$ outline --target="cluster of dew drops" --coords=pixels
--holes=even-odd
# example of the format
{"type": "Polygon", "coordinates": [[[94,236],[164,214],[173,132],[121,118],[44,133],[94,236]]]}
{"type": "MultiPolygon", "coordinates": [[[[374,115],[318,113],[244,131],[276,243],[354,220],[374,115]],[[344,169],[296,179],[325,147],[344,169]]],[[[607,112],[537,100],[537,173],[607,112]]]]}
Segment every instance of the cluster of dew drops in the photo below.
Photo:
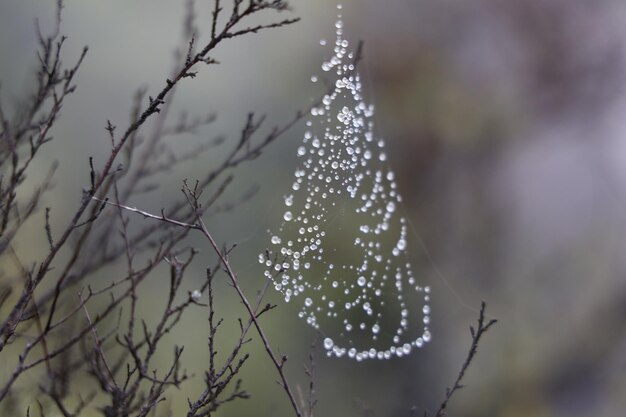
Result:
{"type": "MultiPolygon", "coordinates": [[[[266,268],[265,275],[288,302],[292,299],[303,299],[299,315],[307,324],[326,335],[323,344],[328,356],[347,357],[360,361],[367,359],[387,359],[408,354],[430,341],[430,289],[416,284],[407,255],[407,226],[405,218],[397,214],[397,207],[402,200],[396,185],[393,171],[387,166],[384,140],[374,138],[372,118],[375,109],[363,101],[361,80],[354,67],[354,53],[348,51],[349,42],[343,38],[342,6],[338,5],[338,18],[335,24],[336,36],[333,56],[320,67],[334,80],[334,91],[324,96],[320,105],[311,109],[303,142],[296,152],[301,162],[289,194],[284,196],[285,210],[281,227],[276,234],[270,233],[271,250],[259,256],[259,260],[266,268]],[[333,211],[343,198],[356,202],[354,212],[345,214],[362,220],[353,241],[342,243],[326,239],[333,211]],[[361,259],[357,265],[342,265],[328,261],[324,249],[339,244],[348,245],[360,253],[361,259]],[[396,302],[395,329],[382,329],[390,323],[383,316],[390,302],[396,302]],[[324,319],[340,323],[341,334],[333,335],[325,332],[324,319]],[[415,310],[415,303],[406,301],[405,291],[412,291],[425,301],[415,310]],[[421,316],[421,334],[415,335],[408,325],[415,315],[421,316]],[[351,336],[355,331],[367,336],[357,343],[351,336]],[[374,347],[374,342],[382,342],[384,347],[374,347]],[[372,342],[363,346],[363,339],[372,342]]],[[[314,75],[310,80],[315,83],[320,80],[314,75]]]]}

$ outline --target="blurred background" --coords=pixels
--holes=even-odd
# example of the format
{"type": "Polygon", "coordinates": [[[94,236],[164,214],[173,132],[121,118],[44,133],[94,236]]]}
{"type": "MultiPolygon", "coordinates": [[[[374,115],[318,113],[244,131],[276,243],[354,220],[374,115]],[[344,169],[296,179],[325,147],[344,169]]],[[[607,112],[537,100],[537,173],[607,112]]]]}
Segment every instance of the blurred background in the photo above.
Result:
{"type": "MultiPolygon", "coordinates": [[[[358,363],[324,357],[319,339],[297,316],[297,306],[286,304],[273,292],[268,298],[280,305],[263,319],[275,349],[288,355],[289,378],[306,390],[308,381],[301,365],[307,362],[311,344],[317,339],[316,384],[319,416],[408,416],[412,405],[421,413],[436,408],[453,381],[470,345],[469,325],[474,323],[481,300],[487,301],[487,312],[500,323],[487,334],[462,389],[448,409],[450,416],[617,416],[626,414],[626,71],[626,3],[621,0],[465,0],[345,0],[344,7],[345,35],[352,41],[366,42],[360,69],[369,102],[376,105],[376,132],[387,141],[389,160],[405,202],[404,211],[417,230],[408,238],[418,283],[432,286],[432,343],[408,357],[381,362],[358,363]]],[[[61,162],[54,189],[45,202],[55,208],[52,224],[64,225],[89,181],[88,156],[102,162],[110,149],[104,123],[126,125],[134,91],[141,86],[153,93],[170,73],[174,49],[182,43],[183,2],[162,0],[108,1],[66,0],[62,31],[69,36],[66,62],[72,62],[84,44],[91,49],[78,77],[78,91],[71,97],[36,170],[43,176],[54,159],[61,162]]],[[[232,147],[249,111],[268,115],[268,128],[291,118],[295,109],[307,107],[324,89],[309,80],[330,53],[318,41],[333,38],[336,2],[293,0],[293,15],[303,19],[295,25],[227,42],[213,55],[222,64],[201,69],[198,79],[185,82],[176,97],[176,108],[199,116],[215,111],[218,120],[197,135],[174,139],[181,152],[220,134],[229,138],[220,148],[160,177],[160,189],[128,203],[155,212],[179,195],[182,178],[198,178],[232,147]]],[[[290,186],[304,127],[302,122],[266,150],[260,158],[237,171],[235,184],[223,201],[233,205],[206,220],[220,242],[239,243],[232,260],[249,295],[261,286],[263,269],[256,258],[268,244],[268,229],[278,227],[283,195],[290,186]],[[237,203],[253,189],[255,198],[237,203]]],[[[52,28],[54,4],[37,0],[0,0],[0,64],[1,96],[5,106],[19,102],[29,90],[36,58],[35,17],[46,31],[52,28]]],[[[277,383],[275,371],[259,346],[253,343],[244,385],[253,398],[222,409],[218,416],[290,416],[289,403],[277,383]]],[[[189,315],[171,339],[186,346],[184,364],[197,372],[206,365],[205,312],[189,315]]],[[[236,317],[244,314],[224,279],[218,288],[217,309],[232,326],[219,342],[229,346],[237,332],[236,317]]],[[[34,221],[17,244],[29,262],[39,259],[47,247],[42,225],[34,221]]],[[[146,317],[150,314],[150,303],[163,301],[167,271],[166,267],[146,290],[146,317]]],[[[168,407],[181,416],[187,402],[201,387],[187,382],[168,407]]],[[[201,238],[191,241],[207,255],[195,263],[198,284],[213,257],[201,238]]],[[[207,35],[210,1],[198,1],[196,25],[207,35]]],[[[133,218],[138,227],[146,220],[133,218]]]]}

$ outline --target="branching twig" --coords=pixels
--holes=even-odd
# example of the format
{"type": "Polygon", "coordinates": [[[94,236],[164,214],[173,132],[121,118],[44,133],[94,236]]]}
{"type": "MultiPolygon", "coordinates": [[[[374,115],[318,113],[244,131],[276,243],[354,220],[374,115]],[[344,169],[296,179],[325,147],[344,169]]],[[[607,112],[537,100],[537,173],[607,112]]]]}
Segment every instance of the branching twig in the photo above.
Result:
{"type": "Polygon", "coordinates": [[[497,319],[492,319],[486,322],[485,321],[485,315],[486,303],[483,301],[480,309],[477,327],[470,326],[470,331],[472,339],[468,354],[462,366],[452,387],[447,387],[445,398],[435,414],[435,417],[441,417],[445,416],[445,410],[450,400],[455,393],[457,391],[463,388],[462,381],[468,368],[471,364],[475,357],[481,337],[488,331],[490,327],[496,323],[497,319]]]}

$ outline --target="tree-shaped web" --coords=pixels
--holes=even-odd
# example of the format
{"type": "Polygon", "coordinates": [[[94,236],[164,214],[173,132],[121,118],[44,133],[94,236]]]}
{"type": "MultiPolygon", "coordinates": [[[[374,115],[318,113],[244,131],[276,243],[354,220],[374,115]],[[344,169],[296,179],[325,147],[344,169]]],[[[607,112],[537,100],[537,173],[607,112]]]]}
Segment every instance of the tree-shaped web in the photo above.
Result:
{"type": "Polygon", "coordinates": [[[320,67],[334,78],[334,92],[324,97],[320,106],[312,109],[303,142],[296,152],[300,161],[291,190],[284,197],[283,222],[278,231],[271,236],[271,250],[260,256],[260,262],[267,266],[265,275],[283,295],[287,302],[298,299],[301,304],[299,315],[311,326],[324,334],[324,346],[329,356],[346,356],[360,361],[366,359],[386,359],[407,354],[430,340],[429,321],[429,287],[422,287],[417,284],[407,257],[407,220],[397,213],[402,198],[397,190],[394,173],[388,166],[384,140],[374,136],[374,106],[364,103],[361,79],[353,65],[354,52],[348,52],[349,42],[343,38],[343,23],[339,14],[336,24],[336,38],[332,57],[320,67]]]}

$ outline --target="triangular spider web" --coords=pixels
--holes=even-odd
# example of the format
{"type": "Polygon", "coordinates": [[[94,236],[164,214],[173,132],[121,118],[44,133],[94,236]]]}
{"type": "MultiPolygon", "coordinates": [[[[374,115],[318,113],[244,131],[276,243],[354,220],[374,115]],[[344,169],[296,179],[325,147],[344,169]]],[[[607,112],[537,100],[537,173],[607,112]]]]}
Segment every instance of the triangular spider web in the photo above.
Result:
{"type": "Polygon", "coordinates": [[[302,144],[297,151],[299,162],[292,188],[284,197],[283,225],[271,237],[271,250],[258,258],[267,267],[265,275],[284,296],[286,302],[293,301],[301,305],[299,316],[324,335],[324,346],[329,356],[347,357],[360,361],[366,359],[387,359],[408,354],[431,339],[429,328],[429,287],[421,287],[416,283],[407,254],[407,220],[397,213],[402,199],[397,190],[394,173],[388,166],[384,140],[375,137],[373,121],[374,108],[363,100],[361,79],[353,65],[354,53],[348,51],[349,43],[343,37],[343,24],[340,13],[336,24],[336,38],[332,57],[320,67],[333,76],[335,91],[324,97],[320,106],[312,109],[302,144]]]}

